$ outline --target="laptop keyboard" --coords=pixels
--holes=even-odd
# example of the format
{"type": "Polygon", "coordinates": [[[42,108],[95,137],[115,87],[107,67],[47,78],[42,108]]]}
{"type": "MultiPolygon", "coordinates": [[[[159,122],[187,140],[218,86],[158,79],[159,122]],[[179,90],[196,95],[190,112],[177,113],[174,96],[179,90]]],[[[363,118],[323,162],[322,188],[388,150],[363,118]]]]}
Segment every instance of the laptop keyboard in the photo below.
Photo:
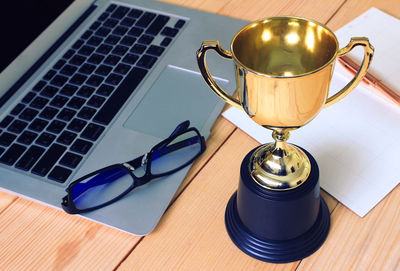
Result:
{"type": "Polygon", "coordinates": [[[86,31],[82,34],[56,63],[0,122],[0,163],[58,182],[64,183],[84,158],[133,92],[176,36],[185,23],[184,20],[135,8],[111,4],[86,31]]]}

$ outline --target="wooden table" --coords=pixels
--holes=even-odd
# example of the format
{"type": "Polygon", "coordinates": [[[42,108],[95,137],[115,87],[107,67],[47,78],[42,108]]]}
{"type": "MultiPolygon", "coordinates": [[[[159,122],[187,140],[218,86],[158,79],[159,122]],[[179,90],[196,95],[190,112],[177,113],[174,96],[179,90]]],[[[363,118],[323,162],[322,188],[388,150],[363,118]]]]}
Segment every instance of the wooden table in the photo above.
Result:
{"type": "MultiPolygon", "coordinates": [[[[304,260],[286,264],[271,264],[258,261],[241,252],[230,240],[225,229],[224,214],[226,203],[237,187],[240,163],[245,154],[259,144],[220,116],[214,126],[208,142],[207,152],[194,164],[171,205],[154,232],[145,237],[137,237],[76,216],[71,216],[53,208],[5,193],[0,191],[0,270],[203,270],[400,270],[400,186],[396,188],[364,218],[360,218],[329,195],[322,192],[331,212],[331,230],[327,240],[317,252],[304,260]],[[230,163],[225,163],[228,156],[230,163]]],[[[295,15],[309,17],[326,24],[334,31],[373,6],[400,18],[400,2],[396,0],[375,1],[371,0],[279,0],[166,0],[172,3],[248,20],[253,20],[263,17],[277,15],[295,15]]]]}

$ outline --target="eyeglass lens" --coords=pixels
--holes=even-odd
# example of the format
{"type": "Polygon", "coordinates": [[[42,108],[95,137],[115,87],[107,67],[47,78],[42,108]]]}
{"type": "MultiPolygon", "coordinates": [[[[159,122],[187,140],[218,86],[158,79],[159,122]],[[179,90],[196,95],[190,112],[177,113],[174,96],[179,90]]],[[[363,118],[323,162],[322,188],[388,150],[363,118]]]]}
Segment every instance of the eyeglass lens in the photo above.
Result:
{"type": "Polygon", "coordinates": [[[132,184],[134,180],[127,170],[119,167],[115,167],[91,176],[77,184],[72,188],[71,192],[72,198],[77,209],[83,210],[101,205],[117,197],[126,191],[132,184]]]}

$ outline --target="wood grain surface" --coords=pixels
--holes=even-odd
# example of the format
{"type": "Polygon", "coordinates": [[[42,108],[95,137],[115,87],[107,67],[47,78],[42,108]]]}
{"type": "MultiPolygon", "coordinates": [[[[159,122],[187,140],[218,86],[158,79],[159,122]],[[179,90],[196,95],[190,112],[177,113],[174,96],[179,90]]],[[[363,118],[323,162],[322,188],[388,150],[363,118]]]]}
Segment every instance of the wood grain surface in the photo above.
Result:
{"type": "MultiPolygon", "coordinates": [[[[168,209],[154,232],[145,237],[134,236],[76,216],[67,215],[62,211],[0,191],[0,270],[400,270],[400,186],[396,188],[364,218],[360,218],[324,191],[320,191],[331,212],[331,229],[327,240],[317,252],[304,260],[286,264],[271,264],[258,261],[241,252],[231,241],[226,232],[224,222],[224,212],[228,200],[237,187],[240,162],[246,153],[259,144],[226,120],[220,117],[215,124],[207,144],[207,151],[192,167],[168,209]]],[[[334,31],[353,19],[369,8],[375,6],[392,15],[400,18],[400,1],[396,0],[375,1],[369,0],[334,0],[330,1],[296,0],[267,1],[263,0],[167,0],[166,2],[237,18],[251,20],[274,15],[295,15],[308,17],[326,24],[334,31]]]]}

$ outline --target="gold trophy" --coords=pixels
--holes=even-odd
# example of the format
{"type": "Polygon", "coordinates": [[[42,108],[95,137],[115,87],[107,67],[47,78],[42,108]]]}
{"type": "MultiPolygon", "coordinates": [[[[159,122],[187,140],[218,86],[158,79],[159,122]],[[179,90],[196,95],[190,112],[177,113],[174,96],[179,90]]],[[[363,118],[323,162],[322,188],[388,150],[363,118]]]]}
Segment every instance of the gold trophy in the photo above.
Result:
{"type": "Polygon", "coordinates": [[[228,233],[235,244],[246,253],[261,260],[272,262],[288,262],[297,260],[308,256],[321,246],[329,232],[330,216],[325,203],[319,195],[319,170],[314,158],[305,150],[300,147],[287,143],[290,131],[299,128],[312,120],[322,108],[332,105],[350,93],[364,77],[371,62],[374,50],[366,37],[352,38],[347,46],[340,50],[336,36],[329,28],[315,21],[305,18],[286,16],[265,18],[251,23],[240,30],[233,38],[230,51],[223,49],[217,41],[204,41],[197,53],[197,59],[200,71],[206,83],[218,96],[231,105],[244,110],[250,118],[260,125],[271,130],[275,142],[263,145],[251,151],[242,162],[238,191],[232,197],[228,204],[225,217],[228,233]],[[355,46],[362,46],[364,50],[364,58],[357,74],[343,89],[328,98],[330,84],[336,58],[348,54],[355,46]],[[207,51],[213,49],[221,56],[233,60],[236,77],[237,91],[237,98],[230,96],[217,84],[208,71],[205,58],[207,51]]]}

